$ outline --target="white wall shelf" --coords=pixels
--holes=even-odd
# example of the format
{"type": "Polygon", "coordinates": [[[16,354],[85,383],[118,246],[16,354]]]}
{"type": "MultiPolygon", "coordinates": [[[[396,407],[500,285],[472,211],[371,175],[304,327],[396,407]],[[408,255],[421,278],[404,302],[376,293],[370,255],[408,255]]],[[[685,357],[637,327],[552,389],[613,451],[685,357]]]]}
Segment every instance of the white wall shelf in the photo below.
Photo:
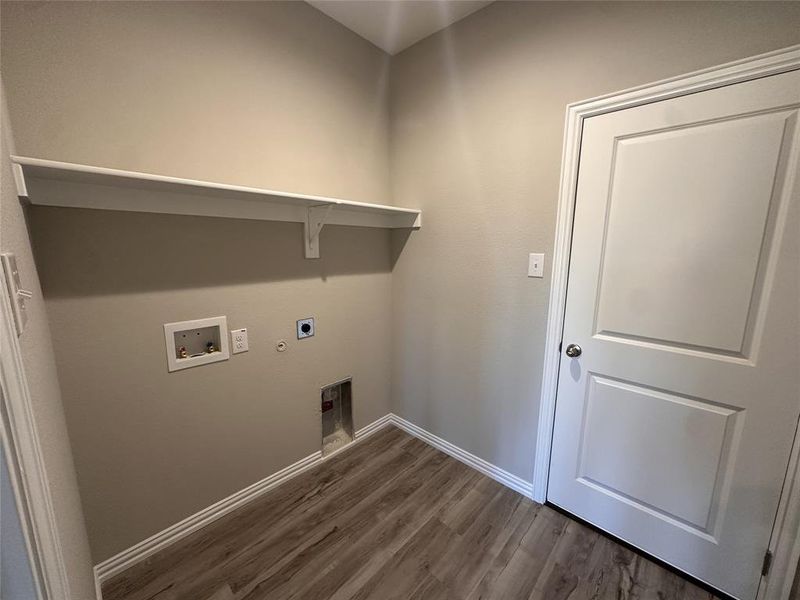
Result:
{"type": "Polygon", "coordinates": [[[34,205],[250,219],[295,222],[304,223],[305,258],[319,258],[319,234],[325,224],[388,228],[419,228],[421,224],[421,210],[358,202],[348,200],[210,182],[18,156],[11,156],[19,196],[26,198],[34,205]]]}

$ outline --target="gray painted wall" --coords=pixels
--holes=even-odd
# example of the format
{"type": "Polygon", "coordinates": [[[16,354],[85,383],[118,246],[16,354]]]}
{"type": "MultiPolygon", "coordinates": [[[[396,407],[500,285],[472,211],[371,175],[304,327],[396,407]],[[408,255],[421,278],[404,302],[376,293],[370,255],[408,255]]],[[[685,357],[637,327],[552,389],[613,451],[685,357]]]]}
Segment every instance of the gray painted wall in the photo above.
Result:
{"type": "MultiPolygon", "coordinates": [[[[98,562],[321,448],[320,386],[353,375],[355,427],[360,428],[389,412],[391,263],[388,231],[368,228],[326,227],[321,236],[322,259],[304,260],[301,224],[62,209],[33,209],[32,231],[50,317],[64,401],[94,562],[98,562]],[[230,328],[248,327],[250,351],[223,362],[169,374],[166,368],[162,323],[226,314],[230,328]],[[295,319],[316,316],[317,336],[299,343],[294,336],[295,319]],[[279,355],[274,348],[279,338],[289,340],[289,350],[279,355]]],[[[388,55],[303,2],[83,2],[77,3],[3,2],[2,65],[20,155],[382,203],[388,199],[388,55]]]]}
{"type": "Polygon", "coordinates": [[[391,84],[391,134],[394,202],[423,209],[424,227],[408,241],[393,271],[393,345],[392,397],[395,411],[418,425],[528,481],[532,479],[563,133],[566,104],[790,45],[800,43],[800,3],[649,2],[497,2],[393,57],[391,84]],[[528,252],[546,252],[545,279],[530,279],[526,276],[528,252]]]}

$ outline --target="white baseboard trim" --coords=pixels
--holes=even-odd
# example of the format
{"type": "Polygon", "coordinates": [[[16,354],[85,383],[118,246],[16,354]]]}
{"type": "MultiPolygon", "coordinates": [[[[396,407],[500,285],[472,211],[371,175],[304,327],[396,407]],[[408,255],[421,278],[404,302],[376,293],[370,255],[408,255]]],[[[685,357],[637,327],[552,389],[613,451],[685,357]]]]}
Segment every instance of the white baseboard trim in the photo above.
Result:
{"type": "MultiPolygon", "coordinates": [[[[146,558],[262,495],[268,491],[350,447],[350,444],[324,457],[320,450],[245,488],[196,513],[100,563],[94,567],[98,591],[98,598],[101,598],[99,588],[104,582],[146,558]]],[[[355,441],[362,440],[389,424],[392,414],[388,414],[355,432],[355,441]]]]}
{"type": "Polygon", "coordinates": [[[96,564],[93,568],[94,581],[95,585],[95,590],[96,600],[103,600],[102,595],[102,588],[101,583],[98,572],[98,567],[96,564]]]}
{"type": "MultiPolygon", "coordinates": [[[[148,557],[251,501],[281,484],[352,446],[348,445],[324,457],[320,450],[198,512],[104,561],[94,567],[98,600],[102,600],[101,591],[102,583],[148,557]]],[[[394,414],[390,413],[355,432],[355,441],[362,440],[391,423],[406,432],[506,486],[530,498],[533,492],[532,484],[470,453],[394,414]]]]}
{"type": "Polygon", "coordinates": [[[394,414],[390,414],[391,422],[399,428],[416,437],[476,470],[527,497],[532,499],[533,491],[533,484],[498,467],[480,458],[394,414]]]}
{"type": "Polygon", "coordinates": [[[358,440],[365,438],[381,429],[392,422],[392,413],[389,413],[355,432],[355,439],[358,440]]]}

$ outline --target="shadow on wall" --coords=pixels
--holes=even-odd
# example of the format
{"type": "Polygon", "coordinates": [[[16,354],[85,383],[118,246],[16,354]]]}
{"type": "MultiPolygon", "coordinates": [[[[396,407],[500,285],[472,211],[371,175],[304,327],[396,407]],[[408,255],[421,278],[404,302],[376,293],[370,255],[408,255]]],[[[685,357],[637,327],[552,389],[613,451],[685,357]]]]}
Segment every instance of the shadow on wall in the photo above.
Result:
{"type": "Polygon", "coordinates": [[[415,230],[402,228],[389,230],[390,234],[390,242],[391,264],[392,270],[399,259],[406,244],[415,230]]]}
{"type": "Polygon", "coordinates": [[[297,279],[322,279],[342,275],[390,272],[393,266],[390,230],[358,227],[325,226],[320,239],[321,259],[304,259],[302,223],[294,223],[79,209],[28,206],[28,219],[45,293],[48,297],[68,297],[221,286],[240,283],[279,281],[297,279]]]}

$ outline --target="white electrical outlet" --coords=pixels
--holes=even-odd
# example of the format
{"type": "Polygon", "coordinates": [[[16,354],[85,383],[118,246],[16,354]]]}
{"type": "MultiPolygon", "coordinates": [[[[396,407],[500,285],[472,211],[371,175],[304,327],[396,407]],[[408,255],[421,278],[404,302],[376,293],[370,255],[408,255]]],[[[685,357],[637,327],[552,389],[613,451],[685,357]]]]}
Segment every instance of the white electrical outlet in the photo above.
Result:
{"type": "Polygon", "coordinates": [[[540,253],[529,253],[528,277],[543,278],[544,262],[544,254],[540,253]]]}
{"type": "Polygon", "coordinates": [[[301,339],[310,337],[314,336],[315,332],[314,321],[314,317],[310,318],[302,319],[297,321],[297,339],[301,339]]]}
{"type": "Polygon", "coordinates": [[[232,351],[234,354],[238,353],[247,352],[249,349],[247,328],[243,328],[241,329],[231,331],[232,345],[232,351]]]}

